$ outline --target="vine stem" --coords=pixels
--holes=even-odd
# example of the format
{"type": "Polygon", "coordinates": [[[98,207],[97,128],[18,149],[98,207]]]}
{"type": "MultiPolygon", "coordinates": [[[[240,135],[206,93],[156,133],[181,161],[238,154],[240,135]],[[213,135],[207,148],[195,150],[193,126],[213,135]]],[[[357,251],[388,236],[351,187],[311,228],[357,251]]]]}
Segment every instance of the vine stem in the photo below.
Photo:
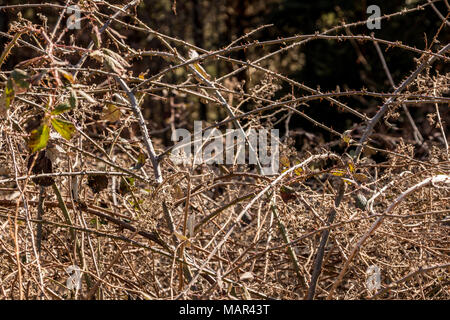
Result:
{"type": "MultiPolygon", "coordinates": [[[[424,140],[413,119],[405,103],[402,103],[402,107],[406,116],[412,127],[414,132],[414,139],[415,137],[417,143],[421,144],[424,140]]],[[[386,62],[383,54],[378,43],[375,41],[373,43],[379,56],[384,70],[393,89],[394,88],[395,90],[395,84],[388,66],[386,62]]]]}
{"type": "Polygon", "coordinates": [[[338,156],[332,153],[324,153],[326,154],[315,155],[311,156],[302,162],[290,168],[282,173],[254,197],[238,215],[233,223],[228,230],[223,238],[216,246],[211,252],[206,259],[199,268],[198,272],[185,288],[175,299],[179,299],[185,295],[195,282],[213,256],[216,254],[231,235],[245,213],[252,207],[254,203],[273,187],[278,183],[288,174],[298,168],[303,167],[312,161],[316,160],[327,159],[333,158],[331,159],[341,160],[338,156]]]}
{"type": "Polygon", "coordinates": [[[122,88],[126,93],[129,99],[130,104],[133,111],[138,120],[139,126],[143,135],[143,139],[150,159],[152,163],[154,172],[155,178],[158,184],[161,184],[163,180],[161,171],[158,159],[156,154],[146,126],[145,121],[135,96],[130,89],[124,80],[120,76],[115,76],[116,81],[119,83],[122,88]]]}
{"type": "MultiPolygon", "coordinates": [[[[372,132],[375,126],[385,113],[388,109],[389,105],[393,103],[396,98],[392,97],[387,100],[373,118],[369,121],[366,129],[359,141],[358,146],[355,153],[355,159],[359,159],[361,153],[363,148],[363,145],[366,141],[372,132]]],[[[402,83],[394,92],[393,94],[397,94],[404,90],[408,86],[427,66],[432,64],[437,58],[436,56],[433,56],[421,63],[419,67],[405,80],[402,83]]],[[[450,44],[446,44],[437,54],[441,55],[445,53],[450,49],[450,44]]]]}
{"type": "Polygon", "coordinates": [[[435,183],[442,183],[446,184],[450,186],[450,175],[438,175],[431,177],[427,178],[413,186],[408,189],[397,197],[389,206],[379,218],[374,222],[370,228],[358,242],[354,247],[349,255],[347,260],[344,265],[336,280],[330,290],[326,299],[328,300],[332,299],[335,291],[338,286],[342,281],[345,274],[351,262],[356,254],[365,242],[375,231],[382,223],[385,217],[393,211],[398,205],[402,201],[410,194],[419,189],[430,184],[434,186],[435,183]]]}

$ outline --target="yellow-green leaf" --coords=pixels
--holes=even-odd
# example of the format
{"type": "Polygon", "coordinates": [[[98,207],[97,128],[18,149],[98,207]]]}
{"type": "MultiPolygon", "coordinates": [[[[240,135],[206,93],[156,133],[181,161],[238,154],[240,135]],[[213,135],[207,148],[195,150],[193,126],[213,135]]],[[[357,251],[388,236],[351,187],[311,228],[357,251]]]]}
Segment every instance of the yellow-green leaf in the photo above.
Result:
{"type": "Polygon", "coordinates": [[[138,156],[137,160],[138,160],[137,164],[133,167],[134,170],[138,170],[143,167],[146,161],[147,157],[147,155],[146,154],[141,152],[138,156]]]}
{"type": "Polygon", "coordinates": [[[122,195],[124,195],[131,192],[133,187],[135,183],[135,179],[130,177],[126,177],[128,178],[121,178],[121,179],[118,192],[122,195]]]}
{"type": "Polygon", "coordinates": [[[45,148],[49,139],[50,134],[50,130],[48,126],[46,124],[42,124],[39,128],[32,131],[29,138],[28,145],[31,150],[33,153],[42,149],[45,148]]]}
{"type": "MultiPolygon", "coordinates": [[[[297,176],[301,176],[303,173],[303,169],[300,167],[298,167],[298,168],[294,170],[294,172],[297,176]]],[[[299,162],[301,161],[297,160],[295,161],[295,165],[297,165],[301,163],[299,162]]]]}
{"type": "Polygon", "coordinates": [[[351,173],[352,171],[352,174],[355,170],[355,168],[352,162],[348,162],[348,166],[351,173]]]}
{"type": "Polygon", "coordinates": [[[211,76],[204,70],[202,66],[201,67],[198,63],[194,63],[193,65],[196,70],[205,78],[209,80],[210,80],[211,76]]]}
{"type": "Polygon", "coordinates": [[[346,173],[346,171],[337,169],[333,170],[331,170],[330,173],[336,176],[344,176],[346,173]]]}
{"type": "MultiPolygon", "coordinates": [[[[210,76],[203,68],[199,63],[193,63],[193,67],[205,78],[209,80],[210,80],[211,77],[210,76]]],[[[189,51],[189,55],[190,59],[195,59],[199,57],[198,53],[195,50],[191,49],[189,51]]]]}
{"type": "Polygon", "coordinates": [[[351,130],[346,130],[342,135],[341,139],[348,145],[351,141],[352,142],[351,134],[351,130]]]}
{"type": "Polygon", "coordinates": [[[346,184],[350,185],[354,183],[352,180],[346,178],[342,178],[342,179],[346,184]]]}
{"type": "Polygon", "coordinates": [[[61,69],[58,69],[58,71],[65,79],[71,83],[74,83],[74,79],[72,74],[61,69]]]}
{"type": "Polygon", "coordinates": [[[0,104],[0,109],[1,109],[5,110],[9,108],[15,95],[15,93],[11,79],[8,79],[7,83],[6,84],[5,89],[1,97],[0,104]]]}
{"type": "Polygon", "coordinates": [[[61,119],[56,118],[52,118],[51,121],[53,127],[64,139],[69,140],[72,138],[76,131],[76,129],[74,125],[69,121],[68,121],[61,119]]]}
{"type": "Polygon", "coordinates": [[[174,230],[174,235],[176,236],[178,240],[184,242],[185,246],[187,247],[191,247],[191,242],[190,244],[189,238],[182,234],[175,231],[174,230]]]}
{"type": "Polygon", "coordinates": [[[3,93],[0,99],[0,113],[5,115],[6,111],[10,106],[16,94],[26,92],[30,85],[28,81],[29,77],[25,71],[18,69],[14,69],[11,73],[10,77],[8,79],[3,93]]]}
{"type": "Polygon", "coordinates": [[[348,136],[343,136],[342,139],[346,144],[349,144],[351,138],[348,136]]]}

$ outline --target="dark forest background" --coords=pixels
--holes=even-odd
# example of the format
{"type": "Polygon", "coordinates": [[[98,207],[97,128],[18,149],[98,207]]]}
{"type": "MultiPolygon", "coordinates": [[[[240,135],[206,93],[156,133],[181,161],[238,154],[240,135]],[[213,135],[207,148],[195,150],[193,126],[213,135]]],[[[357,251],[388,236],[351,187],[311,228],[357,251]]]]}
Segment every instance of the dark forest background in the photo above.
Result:
{"type": "MultiPolygon", "coordinates": [[[[160,32],[188,42],[207,50],[215,50],[224,47],[245,34],[263,25],[273,25],[257,32],[243,42],[256,39],[260,41],[302,34],[311,34],[317,31],[321,32],[341,23],[362,21],[368,18],[366,8],[373,4],[380,6],[382,15],[398,12],[403,8],[412,8],[425,2],[412,0],[370,1],[342,1],[320,0],[313,1],[281,0],[254,1],[250,0],[214,0],[210,1],[194,0],[184,1],[162,0],[142,0],[137,11],[139,18],[145,23],[160,32]]],[[[313,88],[320,86],[322,91],[335,90],[339,86],[340,90],[358,90],[365,88],[371,91],[382,92],[392,91],[373,44],[353,41],[335,41],[315,40],[263,61],[263,65],[313,88]]],[[[425,10],[415,12],[382,21],[380,30],[368,30],[364,24],[347,31],[353,34],[369,34],[373,31],[376,37],[392,41],[400,41],[410,46],[425,49],[442,22],[429,5],[425,10]]],[[[414,69],[416,55],[409,51],[391,47],[384,54],[396,85],[414,69]]],[[[334,108],[322,108],[320,102],[311,102],[308,114],[341,132],[350,128],[356,119],[347,113],[342,113],[334,108]]],[[[169,116],[168,100],[149,97],[144,104],[145,116],[150,119],[154,130],[164,129],[169,116]]],[[[188,105],[192,119],[186,119],[190,124],[195,118],[210,121],[222,119],[226,116],[193,96],[188,105]]],[[[159,40],[151,37],[144,38],[135,32],[122,28],[121,33],[133,47],[148,50],[164,50],[159,40]]],[[[133,71],[136,75],[146,71],[155,74],[170,64],[158,58],[145,57],[141,60],[133,61],[133,71]]],[[[373,116],[381,101],[364,97],[339,98],[355,109],[373,116]]],[[[235,66],[211,59],[205,65],[207,72],[217,78],[232,71],[235,66]]],[[[233,53],[235,58],[252,61],[274,50],[273,46],[269,48],[258,47],[233,53]]],[[[427,108],[411,108],[410,111],[424,137],[433,130],[426,122],[427,108]]],[[[31,57],[34,53],[24,47],[7,60],[4,68],[11,70],[18,62],[31,57]]],[[[297,115],[292,115],[291,129],[301,128],[307,131],[317,131],[312,124],[297,115]]],[[[0,30],[7,32],[8,23],[16,18],[12,10],[0,11],[0,30]]],[[[255,81],[259,81],[258,75],[252,77],[248,70],[238,74],[237,79],[246,89],[255,81]]],[[[76,33],[76,37],[87,45],[90,40],[90,24],[84,24],[84,28],[76,33]]],[[[40,21],[33,8],[22,10],[24,18],[36,22],[40,21]]],[[[48,12],[48,25],[54,24],[57,18],[53,8],[41,8],[39,12],[48,12]]],[[[187,72],[183,68],[166,76],[175,83],[187,72]]],[[[404,124],[401,134],[408,137],[408,123],[402,113],[398,121],[404,124]]],[[[280,98],[291,89],[284,87],[276,93],[280,98]]],[[[439,2],[435,5],[443,12],[447,11],[444,3],[439,2]]],[[[0,2],[4,4],[16,4],[25,2],[10,0],[0,2]]],[[[5,37],[0,37],[0,48],[8,41],[5,37]]],[[[435,65],[441,73],[445,73],[444,65],[435,65]]],[[[123,5],[123,1],[108,1],[113,4],[123,5]]],[[[440,33],[447,42],[450,34],[440,33]]],[[[250,105],[243,105],[243,110],[252,109],[250,105]]],[[[80,58],[74,55],[72,64],[80,58]]],[[[64,5],[65,1],[52,1],[64,5]]]]}

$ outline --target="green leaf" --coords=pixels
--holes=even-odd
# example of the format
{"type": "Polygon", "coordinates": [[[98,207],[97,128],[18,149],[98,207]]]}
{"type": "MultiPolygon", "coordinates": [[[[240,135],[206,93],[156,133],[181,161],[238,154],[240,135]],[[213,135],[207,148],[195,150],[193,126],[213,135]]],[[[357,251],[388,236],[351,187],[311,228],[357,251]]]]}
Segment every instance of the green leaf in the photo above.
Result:
{"type": "Polygon", "coordinates": [[[0,113],[2,114],[6,113],[5,111],[9,108],[16,94],[24,92],[30,87],[30,83],[28,81],[29,77],[25,71],[18,69],[16,69],[11,72],[11,74],[6,83],[5,89],[0,99],[0,113]]]}
{"type": "Polygon", "coordinates": [[[30,86],[30,82],[28,82],[29,78],[28,74],[24,71],[19,69],[16,69],[11,72],[10,79],[14,82],[16,89],[16,93],[25,92],[30,86]]]}
{"type": "Polygon", "coordinates": [[[7,83],[6,84],[5,89],[1,97],[0,102],[0,110],[7,110],[10,106],[15,95],[15,93],[11,79],[8,79],[7,83]]]}
{"type": "Polygon", "coordinates": [[[4,94],[5,96],[5,100],[6,108],[9,108],[11,103],[15,96],[15,93],[11,79],[9,79],[5,88],[4,94]]]}
{"type": "Polygon", "coordinates": [[[74,125],[69,121],[57,118],[52,118],[51,121],[53,127],[64,139],[69,140],[72,138],[76,131],[76,129],[74,125]]]}
{"type": "Polygon", "coordinates": [[[76,108],[78,105],[78,99],[76,95],[76,92],[74,90],[70,89],[70,92],[69,103],[71,107],[72,108],[76,108]]]}
{"type": "Polygon", "coordinates": [[[45,124],[42,124],[39,128],[32,131],[29,138],[28,145],[32,152],[33,153],[42,149],[46,147],[48,141],[50,136],[50,131],[49,127],[45,124]]]}
{"type": "Polygon", "coordinates": [[[73,108],[66,103],[63,103],[58,105],[51,111],[52,116],[53,115],[58,115],[68,111],[72,109],[73,108]]]}
{"type": "MultiPolygon", "coordinates": [[[[298,168],[294,170],[295,175],[300,176],[304,174],[302,173],[304,173],[302,168],[300,167],[298,167],[298,168]]],[[[295,165],[301,164],[300,163],[300,161],[299,160],[295,160],[295,165]]]]}
{"type": "Polygon", "coordinates": [[[146,154],[141,152],[138,156],[137,160],[139,161],[134,165],[132,169],[137,170],[141,169],[144,165],[146,161],[147,157],[147,155],[146,154]]]}
{"type": "Polygon", "coordinates": [[[130,192],[131,192],[135,182],[135,179],[130,177],[131,178],[127,177],[128,178],[123,178],[121,179],[118,192],[120,193],[118,194],[124,195],[130,192]]]}
{"type": "Polygon", "coordinates": [[[97,222],[97,219],[100,225],[107,225],[108,223],[108,221],[103,219],[96,218],[92,218],[89,222],[92,226],[96,226],[97,222]]]}

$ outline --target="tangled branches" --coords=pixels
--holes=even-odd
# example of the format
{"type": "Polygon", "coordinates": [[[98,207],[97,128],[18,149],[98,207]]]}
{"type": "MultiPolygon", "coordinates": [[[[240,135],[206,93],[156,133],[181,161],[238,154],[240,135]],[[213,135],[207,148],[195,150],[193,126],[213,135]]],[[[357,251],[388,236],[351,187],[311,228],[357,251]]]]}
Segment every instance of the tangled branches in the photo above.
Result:
{"type": "MultiPolygon", "coordinates": [[[[450,160],[447,139],[448,108],[443,115],[439,106],[449,106],[448,75],[433,69],[436,63],[449,64],[448,45],[437,40],[442,29],[448,27],[448,16],[438,15],[442,23],[432,42],[424,49],[363,34],[354,35],[349,31],[367,21],[339,25],[322,32],[261,41],[253,40],[268,24],[248,32],[221,49],[210,50],[160,32],[141,20],[142,2],[135,0],[120,6],[101,1],[82,1],[74,22],[85,26],[78,31],[65,21],[71,0],[62,5],[49,3],[0,6],[0,10],[12,13],[33,8],[41,23],[18,14],[7,31],[0,31],[0,35],[8,41],[0,57],[1,96],[0,101],[0,297],[14,299],[305,299],[355,299],[368,298],[449,299],[448,249],[450,160]],[[373,44],[393,91],[387,93],[365,88],[327,91],[305,85],[271,67],[270,61],[315,41],[329,41],[373,44]],[[394,82],[382,49],[394,48],[416,55],[417,64],[398,86],[394,82]],[[310,104],[315,101],[356,120],[342,133],[329,123],[310,114],[310,104]],[[178,128],[195,129],[202,107],[205,115],[187,148],[195,151],[176,162],[177,146],[171,141],[178,128]],[[432,144],[407,109],[429,105],[435,108],[429,119],[439,132],[432,144]],[[400,136],[389,137],[376,127],[382,122],[389,128],[400,112],[404,113],[413,131],[413,139],[400,136]],[[208,161],[220,158],[216,148],[209,160],[201,153],[216,141],[231,141],[232,161],[208,161]],[[281,128],[283,135],[256,151],[251,132],[281,128]],[[8,71],[4,67],[9,58],[25,48],[33,53],[8,71]],[[311,123],[317,130],[312,133],[291,126],[294,115],[311,123]],[[381,270],[381,282],[369,286],[367,269],[373,266],[381,270]],[[269,152],[280,168],[268,175],[263,156],[269,152]],[[160,59],[159,70],[135,67],[153,59],[160,59]],[[378,101],[379,109],[361,108],[358,99],[378,101]],[[240,59],[238,53],[249,50],[257,54],[251,59],[240,59]],[[50,22],[40,11],[58,12],[56,20],[50,22]],[[157,102],[165,105],[162,116],[151,109],[157,102]],[[228,137],[231,129],[242,138],[242,144],[228,137]],[[136,45],[129,34],[151,41],[136,45]],[[252,74],[247,82],[238,80],[241,73],[252,74]],[[301,149],[296,144],[296,139],[303,139],[301,149]],[[239,146],[245,150],[239,159],[239,146]],[[157,42],[157,49],[146,49],[157,42]]],[[[414,8],[380,17],[381,21],[419,12],[439,1],[428,1],[414,8]]]]}

